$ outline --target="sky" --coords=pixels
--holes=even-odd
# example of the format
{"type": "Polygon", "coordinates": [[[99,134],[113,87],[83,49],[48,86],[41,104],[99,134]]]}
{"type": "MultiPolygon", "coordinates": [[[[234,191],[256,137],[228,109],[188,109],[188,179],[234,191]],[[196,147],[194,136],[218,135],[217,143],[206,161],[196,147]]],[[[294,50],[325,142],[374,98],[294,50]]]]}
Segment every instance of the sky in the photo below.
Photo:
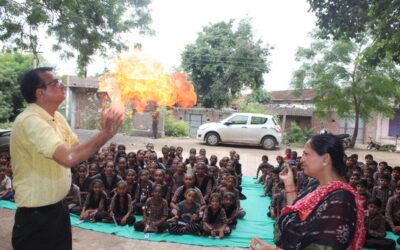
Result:
{"type": "MultiPolygon", "coordinates": [[[[313,13],[308,12],[309,5],[306,0],[186,0],[153,0],[150,6],[153,21],[150,27],[156,32],[156,36],[148,37],[141,36],[134,32],[125,35],[125,39],[132,45],[138,42],[143,43],[143,51],[151,58],[159,62],[168,70],[180,65],[181,60],[180,56],[187,44],[194,43],[202,28],[212,23],[233,19],[237,21],[250,16],[255,37],[274,47],[269,58],[271,71],[264,75],[264,88],[268,91],[288,89],[292,73],[300,64],[294,60],[295,50],[300,46],[309,46],[311,39],[308,34],[314,29],[316,19],[313,13]]],[[[75,75],[77,71],[74,59],[68,61],[61,59],[57,53],[51,51],[51,43],[47,42],[40,47],[46,59],[57,66],[59,75],[75,75]]],[[[88,75],[93,75],[102,71],[107,65],[108,69],[113,61],[113,55],[109,58],[95,57],[88,69],[88,75]]]]}

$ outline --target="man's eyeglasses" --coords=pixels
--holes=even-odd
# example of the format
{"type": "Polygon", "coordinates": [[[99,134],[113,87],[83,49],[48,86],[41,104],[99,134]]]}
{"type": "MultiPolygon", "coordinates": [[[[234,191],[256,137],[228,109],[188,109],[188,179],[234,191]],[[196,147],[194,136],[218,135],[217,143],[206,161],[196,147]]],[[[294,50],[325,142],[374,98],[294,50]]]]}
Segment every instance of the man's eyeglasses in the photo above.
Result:
{"type": "Polygon", "coordinates": [[[58,88],[65,85],[63,83],[60,79],[55,79],[57,80],[54,80],[48,83],[46,83],[40,86],[42,87],[39,88],[46,88],[47,86],[54,85],[58,88]]]}

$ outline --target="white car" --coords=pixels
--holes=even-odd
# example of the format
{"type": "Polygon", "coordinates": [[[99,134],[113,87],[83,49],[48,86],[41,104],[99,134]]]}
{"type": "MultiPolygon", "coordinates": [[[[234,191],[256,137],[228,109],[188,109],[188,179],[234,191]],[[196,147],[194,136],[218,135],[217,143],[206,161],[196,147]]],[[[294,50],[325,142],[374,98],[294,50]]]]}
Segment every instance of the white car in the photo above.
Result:
{"type": "Polygon", "coordinates": [[[202,124],[198,129],[196,138],[205,142],[209,145],[217,145],[220,143],[234,143],[241,144],[260,145],[266,149],[273,149],[281,143],[282,135],[281,127],[277,123],[274,118],[270,115],[247,113],[235,113],[220,122],[202,124]]]}

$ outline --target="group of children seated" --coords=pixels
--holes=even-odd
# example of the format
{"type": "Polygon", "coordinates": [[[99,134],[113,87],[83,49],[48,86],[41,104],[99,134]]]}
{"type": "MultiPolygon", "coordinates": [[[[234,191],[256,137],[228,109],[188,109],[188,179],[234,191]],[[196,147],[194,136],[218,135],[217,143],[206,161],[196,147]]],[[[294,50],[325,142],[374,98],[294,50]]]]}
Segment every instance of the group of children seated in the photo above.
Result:
{"type": "Polygon", "coordinates": [[[232,150],[229,157],[223,157],[219,162],[216,154],[207,158],[205,149],[200,149],[198,156],[195,148],[190,149],[190,155],[186,160],[182,156],[182,147],[166,146],[162,147],[162,156],[158,157],[151,143],[147,144],[146,149],[126,153],[126,146],[112,143],[108,146],[102,148],[100,152],[72,169],[73,177],[71,188],[66,198],[70,212],[80,215],[81,220],[95,222],[104,222],[133,226],[136,231],[161,233],[167,231],[172,234],[184,234],[205,235],[221,238],[230,234],[235,227],[238,219],[245,217],[245,212],[240,205],[240,199],[246,198],[241,192],[241,182],[242,172],[238,154],[232,150]],[[143,215],[143,220],[137,221],[135,215],[143,215]]]}
{"type": "MultiPolygon", "coordinates": [[[[345,164],[348,169],[346,180],[359,194],[364,203],[366,221],[365,219],[367,235],[365,247],[375,249],[395,249],[396,245],[394,240],[386,239],[386,231],[391,231],[395,234],[400,235],[400,166],[393,167],[389,166],[387,162],[383,161],[377,163],[371,154],[366,154],[364,162],[359,162],[357,153],[346,157],[345,164]]],[[[271,165],[267,155],[262,155],[262,161],[258,168],[256,178],[258,183],[262,183],[264,187],[265,193],[262,197],[270,196],[272,200],[267,215],[272,218],[278,218],[282,210],[286,205],[286,196],[284,183],[279,178],[279,173],[285,168],[285,164],[289,164],[293,166],[294,173],[297,192],[299,193],[314,179],[306,175],[302,169],[301,157],[298,156],[296,151],[286,148],[284,157],[280,156],[276,157],[276,167],[271,165]],[[263,174],[259,177],[260,172],[263,174]]]]}

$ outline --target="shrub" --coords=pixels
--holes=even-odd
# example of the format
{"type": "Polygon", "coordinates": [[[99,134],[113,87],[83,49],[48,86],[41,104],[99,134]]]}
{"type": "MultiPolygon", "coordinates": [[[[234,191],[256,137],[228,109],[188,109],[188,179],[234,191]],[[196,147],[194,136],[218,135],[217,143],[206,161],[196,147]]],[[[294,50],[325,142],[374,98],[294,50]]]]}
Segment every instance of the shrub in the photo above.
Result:
{"type": "Polygon", "coordinates": [[[284,133],[283,140],[290,144],[292,144],[298,146],[304,146],[304,145],[312,136],[314,131],[312,127],[311,129],[303,128],[299,127],[296,122],[292,122],[291,125],[290,129],[286,132],[284,133]]]}
{"type": "Polygon", "coordinates": [[[166,114],[165,118],[164,127],[164,131],[166,136],[180,137],[185,136],[189,136],[189,133],[190,127],[188,123],[182,120],[178,121],[173,118],[170,114],[166,114]]]}
{"type": "Polygon", "coordinates": [[[11,128],[13,124],[12,122],[2,122],[4,123],[0,123],[0,129],[11,129],[11,128]]]}

